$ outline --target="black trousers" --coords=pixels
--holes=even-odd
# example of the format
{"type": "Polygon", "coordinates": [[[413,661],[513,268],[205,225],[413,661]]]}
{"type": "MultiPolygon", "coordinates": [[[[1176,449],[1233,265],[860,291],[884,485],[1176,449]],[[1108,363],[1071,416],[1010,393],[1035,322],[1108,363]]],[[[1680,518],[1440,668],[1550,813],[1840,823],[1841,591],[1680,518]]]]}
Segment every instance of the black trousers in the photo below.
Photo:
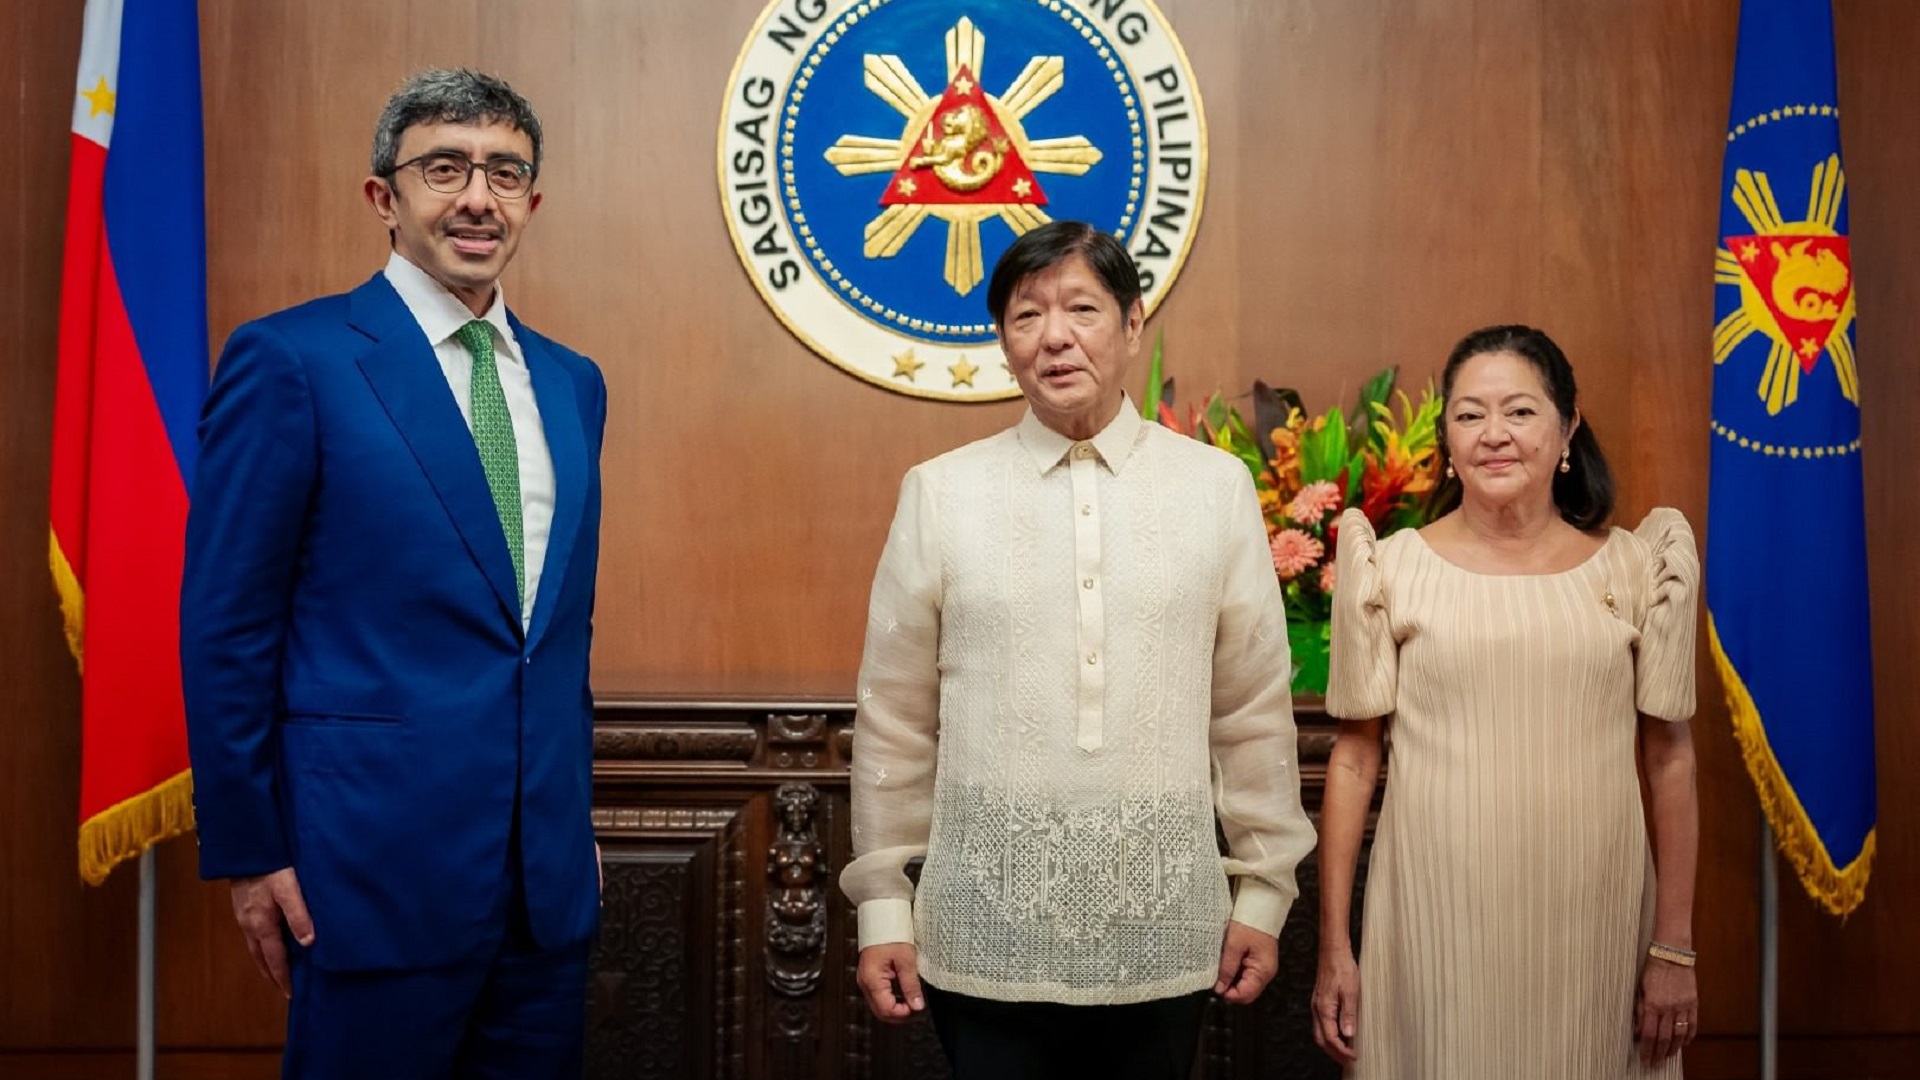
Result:
{"type": "Polygon", "coordinates": [[[1210,991],[1128,1005],[1074,1006],[1043,1002],[1003,1002],[943,991],[922,980],[929,1013],[956,1080],[1057,1080],[1064,1077],[1096,1077],[1100,1080],[1189,1080],[1210,991]]]}

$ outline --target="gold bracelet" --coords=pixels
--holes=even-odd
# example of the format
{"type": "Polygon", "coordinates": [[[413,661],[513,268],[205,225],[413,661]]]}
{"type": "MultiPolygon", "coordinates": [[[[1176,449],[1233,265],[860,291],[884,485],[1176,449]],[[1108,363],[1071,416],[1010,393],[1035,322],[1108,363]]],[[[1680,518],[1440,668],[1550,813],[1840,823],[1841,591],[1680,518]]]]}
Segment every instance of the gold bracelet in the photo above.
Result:
{"type": "Polygon", "coordinates": [[[1648,956],[1684,967],[1691,968],[1696,965],[1697,954],[1694,950],[1684,949],[1656,942],[1651,943],[1648,948],[1648,956]]]}

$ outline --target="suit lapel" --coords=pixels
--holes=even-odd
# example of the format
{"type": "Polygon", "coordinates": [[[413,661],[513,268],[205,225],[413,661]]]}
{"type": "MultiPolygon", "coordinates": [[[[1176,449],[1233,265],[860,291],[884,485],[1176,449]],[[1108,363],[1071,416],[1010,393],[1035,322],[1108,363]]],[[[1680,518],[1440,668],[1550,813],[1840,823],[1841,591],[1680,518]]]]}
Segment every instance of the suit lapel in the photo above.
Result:
{"type": "Polygon", "coordinates": [[[528,640],[531,646],[539,641],[551,618],[565,578],[583,514],[587,476],[587,452],[576,385],[561,363],[547,351],[544,341],[508,314],[525,357],[548,446],[555,479],[554,510],[528,640]]]}
{"type": "Polygon", "coordinates": [[[459,535],[517,630],[521,620],[511,559],[474,442],[429,342],[384,277],[378,274],[350,295],[349,321],[374,341],[372,348],[357,359],[358,366],[439,498],[459,535]]]}

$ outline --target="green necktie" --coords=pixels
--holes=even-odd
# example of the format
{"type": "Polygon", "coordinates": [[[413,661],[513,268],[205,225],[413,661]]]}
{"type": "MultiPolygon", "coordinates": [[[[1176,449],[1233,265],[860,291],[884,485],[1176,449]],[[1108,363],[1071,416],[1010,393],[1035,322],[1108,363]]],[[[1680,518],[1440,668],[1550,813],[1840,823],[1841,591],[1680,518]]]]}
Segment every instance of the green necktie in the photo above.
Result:
{"type": "Polygon", "coordinates": [[[455,334],[473,358],[470,385],[471,430],[512,559],[516,583],[515,610],[521,610],[525,591],[524,538],[517,445],[496,362],[492,328],[488,322],[476,319],[463,325],[455,334]]]}

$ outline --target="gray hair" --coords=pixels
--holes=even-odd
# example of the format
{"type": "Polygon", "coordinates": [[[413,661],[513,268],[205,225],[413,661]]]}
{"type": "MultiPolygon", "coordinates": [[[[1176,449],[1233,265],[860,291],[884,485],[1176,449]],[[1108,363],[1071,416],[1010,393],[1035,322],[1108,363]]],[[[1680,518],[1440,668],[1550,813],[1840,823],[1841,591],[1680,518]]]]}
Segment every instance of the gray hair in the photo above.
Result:
{"type": "Polygon", "coordinates": [[[529,102],[498,77],[463,68],[459,69],[428,69],[415,74],[388,100],[377,123],[372,148],[372,173],[383,177],[391,175],[396,166],[399,147],[404,132],[415,125],[439,123],[465,124],[503,122],[529,136],[533,147],[533,171],[537,175],[542,163],[543,143],[541,125],[529,102]]]}

